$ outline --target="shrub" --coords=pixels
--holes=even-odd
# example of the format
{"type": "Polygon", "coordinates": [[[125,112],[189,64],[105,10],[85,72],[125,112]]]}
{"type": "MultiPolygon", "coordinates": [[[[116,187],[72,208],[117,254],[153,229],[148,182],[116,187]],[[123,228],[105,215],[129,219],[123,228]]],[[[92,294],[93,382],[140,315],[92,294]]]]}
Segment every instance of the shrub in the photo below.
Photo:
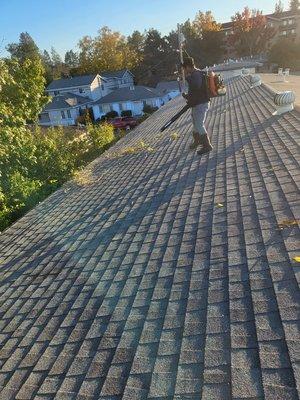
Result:
{"type": "Polygon", "coordinates": [[[77,170],[102,153],[115,140],[112,126],[107,124],[97,125],[88,124],[86,131],[74,129],[65,129],[61,127],[50,128],[46,132],[38,127],[33,130],[24,127],[0,129],[0,231],[6,227],[47,196],[63,183],[72,177],[77,170]]]}
{"type": "Polygon", "coordinates": [[[119,114],[115,111],[111,111],[107,113],[106,113],[105,117],[108,119],[111,119],[119,116],[119,114]]]}
{"type": "Polygon", "coordinates": [[[130,110],[124,110],[121,112],[121,116],[124,117],[131,117],[132,115],[132,111],[130,110]]]}
{"type": "Polygon", "coordinates": [[[149,105],[145,104],[147,105],[144,105],[143,112],[147,114],[151,114],[159,109],[157,108],[159,107],[153,107],[149,105]]]}
{"type": "Polygon", "coordinates": [[[294,42],[288,38],[280,39],[270,48],[268,58],[270,63],[276,64],[280,67],[287,68],[291,68],[297,71],[300,67],[300,42],[294,42]]]}

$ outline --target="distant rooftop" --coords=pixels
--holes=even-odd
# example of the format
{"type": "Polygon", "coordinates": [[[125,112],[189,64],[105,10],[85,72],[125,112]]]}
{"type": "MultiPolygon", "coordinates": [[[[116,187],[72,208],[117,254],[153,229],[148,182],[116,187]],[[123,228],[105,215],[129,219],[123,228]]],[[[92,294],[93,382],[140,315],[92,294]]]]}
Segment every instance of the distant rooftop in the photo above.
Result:
{"type": "Polygon", "coordinates": [[[66,92],[66,93],[59,95],[53,97],[50,103],[49,103],[44,107],[43,111],[47,111],[59,109],[63,109],[72,108],[76,106],[83,105],[91,102],[91,99],[88,98],[83,96],[77,95],[73,93],[66,92]]]}
{"type": "Polygon", "coordinates": [[[155,89],[143,86],[134,86],[134,89],[128,88],[122,88],[115,90],[107,95],[96,101],[94,104],[101,104],[117,102],[126,101],[137,101],[152,98],[160,97],[162,94],[155,89]]]}
{"type": "Polygon", "coordinates": [[[68,88],[81,86],[90,85],[94,80],[97,75],[98,74],[91,74],[87,75],[77,76],[74,77],[58,79],[51,82],[48,86],[46,90],[52,90],[68,88]]]}
{"type": "Polygon", "coordinates": [[[156,89],[162,92],[172,91],[177,90],[179,89],[178,84],[179,83],[175,80],[176,81],[162,81],[157,84],[156,89]]]}
{"type": "Polygon", "coordinates": [[[132,76],[133,74],[127,69],[121,69],[123,70],[111,71],[101,72],[100,75],[101,76],[108,79],[111,78],[122,78],[126,72],[129,72],[132,76]]]}

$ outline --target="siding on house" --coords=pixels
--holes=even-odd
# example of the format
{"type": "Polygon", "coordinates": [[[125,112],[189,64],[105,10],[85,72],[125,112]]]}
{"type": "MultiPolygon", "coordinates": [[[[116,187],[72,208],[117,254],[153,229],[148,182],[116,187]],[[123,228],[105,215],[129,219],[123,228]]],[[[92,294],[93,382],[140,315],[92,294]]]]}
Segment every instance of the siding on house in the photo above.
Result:
{"type": "Polygon", "coordinates": [[[120,115],[122,111],[127,110],[131,110],[134,116],[138,116],[143,114],[143,109],[146,104],[155,107],[159,107],[164,103],[163,94],[155,89],[142,86],[137,86],[132,89],[128,88],[121,88],[117,90],[112,92],[106,96],[100,99],[93,104],[93,110],[95,119],[100,118],[108,112],[114,110],[120,115]]]}

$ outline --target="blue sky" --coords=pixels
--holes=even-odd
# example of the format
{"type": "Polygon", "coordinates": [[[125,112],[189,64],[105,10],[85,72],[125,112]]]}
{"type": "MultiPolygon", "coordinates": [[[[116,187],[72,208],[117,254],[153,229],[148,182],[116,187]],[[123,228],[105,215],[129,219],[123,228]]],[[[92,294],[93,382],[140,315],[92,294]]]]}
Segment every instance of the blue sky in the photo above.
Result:
{"type": "MultiPolygon", "coordinates": [[[[154,27],[164,34],[175,28],[178,22],[183,22],[189,18],[193,19],[197,11],[211,9],[218,21],[227,22],[236,10],[241,10],[246,4],[251,8],[258,8],[268,13],[273,11],[276,0],[220,0],[208,2],[201,0],[187,0],[182,2],[171,0],[114,0],[0,0],[0,56],[5,54],[4,48],[8,43],[18,41],[19,32],[26,31],[33,37],[39,48],[49,50],[52,45],[61,54],[71,48],[76,49],[77,42],[82,36],[87,35],[95,36],[99,28],[105,25],[126,35],[130,34],[136,29],[142,31],[154,27]]],[[[289,0],[284,0],[285,7],[289,0]]]]}

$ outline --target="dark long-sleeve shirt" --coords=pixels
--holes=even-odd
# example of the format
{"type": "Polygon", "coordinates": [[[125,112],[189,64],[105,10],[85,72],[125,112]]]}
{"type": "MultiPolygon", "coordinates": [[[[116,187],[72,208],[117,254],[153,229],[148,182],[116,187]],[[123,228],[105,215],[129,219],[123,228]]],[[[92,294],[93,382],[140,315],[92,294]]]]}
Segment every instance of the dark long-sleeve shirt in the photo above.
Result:
{"type": "Polygon", "coordinates": [[[188,90],[187,101],[188,105],[192,107],[197,105],[200,104],[209,102],[209,98],[203,81],[205,79],[204,77],[204,73],[200,70],[195,68],[191,74],[186,78],[188,83],[189,88],[188,90]]]}

